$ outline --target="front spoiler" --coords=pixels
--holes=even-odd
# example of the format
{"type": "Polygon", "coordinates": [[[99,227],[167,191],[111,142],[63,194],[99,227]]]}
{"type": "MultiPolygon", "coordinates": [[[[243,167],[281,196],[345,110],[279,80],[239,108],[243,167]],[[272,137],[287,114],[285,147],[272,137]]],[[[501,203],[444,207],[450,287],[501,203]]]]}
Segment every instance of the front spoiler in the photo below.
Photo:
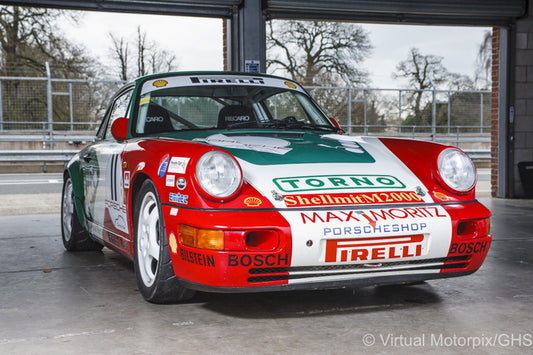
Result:
{"type": "Polygon", "coordinates": [[[185,287],[194,290],[203,292],[226,293],[250,293],[267,292],[284,291],[307,290],[337,289],[341,288],[356,287],[411,284],[433,279],[437,279],[464,276],[472,274],[478,269],[474,270],[458,272],[434,273],[406,275],[382,276],[348,280],[318,282],[295,284],[287,284],[247,287],[222,287],[205,285],[183,280],[179,280],[185,287]]]}

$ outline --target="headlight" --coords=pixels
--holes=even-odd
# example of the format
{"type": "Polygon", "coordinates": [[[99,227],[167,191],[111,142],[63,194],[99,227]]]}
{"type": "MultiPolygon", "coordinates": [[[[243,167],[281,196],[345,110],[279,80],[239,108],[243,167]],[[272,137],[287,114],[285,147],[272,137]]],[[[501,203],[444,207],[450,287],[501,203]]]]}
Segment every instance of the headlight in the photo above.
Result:
{"type": "Polygon", "coordinates": [[[242,175],[240,167],[232,157],[221,151],[209,151],[200,157],[196,165],[196,174],[197,180],[201,188],[209,195],[221,200],[229,197],[236,193],[242,182],[242,175]]]}
{"type": "Polygon", "coordinates": [[[441,152],[438,158],[438,171],[444,183],[454,190],[461,192],[466,192],[474,187],[476,180],[476,169],[471,159],[464,153],[458,149],[448,148],[441,152]]]}

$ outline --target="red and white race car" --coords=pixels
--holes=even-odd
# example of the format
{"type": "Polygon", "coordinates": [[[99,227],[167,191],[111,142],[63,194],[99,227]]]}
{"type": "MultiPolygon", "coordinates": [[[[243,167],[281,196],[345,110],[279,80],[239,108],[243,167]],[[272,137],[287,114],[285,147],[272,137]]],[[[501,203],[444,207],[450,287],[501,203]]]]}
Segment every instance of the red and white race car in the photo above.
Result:
{"type": "Polygon", "coordinates": [[[480,267],[490,247],[490,212],[475,199],[476,170],[468,156],[459,149],[427,142],[387,138],[345,136],[333,119],[328,118],[299,84],[290,80],[268,75],[218,72],[160,74],[141,78],[121,89],[114,97],[93,143],[74,157],[65,169],[61,216],[64,246],[69,250],[99,250],[105,245],[133,260],[139,289],[146,300],[157,303],[181,301],[190,298],[195,290],[219,292],[251,292],[404,283],[470,274],[480,267]]]}

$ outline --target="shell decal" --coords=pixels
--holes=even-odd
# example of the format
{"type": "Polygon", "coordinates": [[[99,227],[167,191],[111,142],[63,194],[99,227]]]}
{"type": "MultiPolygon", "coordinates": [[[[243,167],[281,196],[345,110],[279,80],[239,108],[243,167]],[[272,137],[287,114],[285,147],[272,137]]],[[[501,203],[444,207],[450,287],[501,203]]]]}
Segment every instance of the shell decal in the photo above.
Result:
{"type": "Polygon", "coordinates": [[[256,197],[249,197],[245,199],[244,200],[244,204],[245,204],[249,207],[257,207],[262,204],[262,200],[256,197]]]}
{"type": "Polygon", "coordinates": [[[168,84],[168,81],[160,79],[161,80],[158,80],[154,81],[152,85],[155,87],[159,88],[164,87],[168,84]]]}

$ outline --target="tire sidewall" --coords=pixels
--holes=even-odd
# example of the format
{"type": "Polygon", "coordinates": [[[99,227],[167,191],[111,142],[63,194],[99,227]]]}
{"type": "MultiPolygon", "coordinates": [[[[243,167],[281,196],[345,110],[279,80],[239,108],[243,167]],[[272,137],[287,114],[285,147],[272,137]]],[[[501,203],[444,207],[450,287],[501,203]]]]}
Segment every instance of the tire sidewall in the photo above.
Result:
{"type": "Polygon", "coordinates": [[[161,200],[153,182],[148,179],[143,183],[135,200],[134,218],[133,225],[134,230],[133,245],[134,269],[139,290],[145,299],[149,301],[153,299],[158,292],[158,288],[162,274],[161,263],[164,257],[165,245],[167,245],[166,234],[162,209],[161,200]],[[147,286],[145,285],[140,272],[138,256],[138,230],[139,216],[141,212],[141,208],[145,195],[150,192],[153,193],[156,199],[159,216],[159,257],[157,269],[155,273],[155,278],[151,286],[147,286]]]}
{"type": "MultiPolygon", "coordinates": [[[[65,196],[68,184],[72,186],[72,182],[69,176],[64,182],[62,191],[61,204],[61,227],[62,239],[64,247],[68,250],[73,250],[73,242],[75,230],[75,218],[77,218],[76,212],[75,207],[71,216],[70,229],[71,229],[70,233],[70,237],[67,241],[65,234],[64,225],[64,220],[65,196]]],[[[73,198],[72,196],[68,198],[73,198]]]]}

